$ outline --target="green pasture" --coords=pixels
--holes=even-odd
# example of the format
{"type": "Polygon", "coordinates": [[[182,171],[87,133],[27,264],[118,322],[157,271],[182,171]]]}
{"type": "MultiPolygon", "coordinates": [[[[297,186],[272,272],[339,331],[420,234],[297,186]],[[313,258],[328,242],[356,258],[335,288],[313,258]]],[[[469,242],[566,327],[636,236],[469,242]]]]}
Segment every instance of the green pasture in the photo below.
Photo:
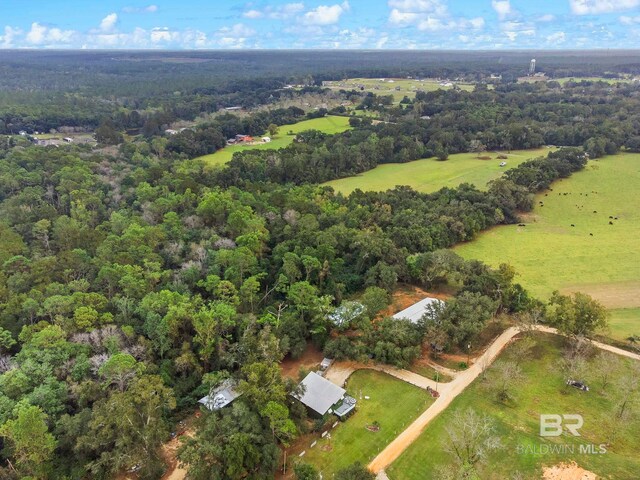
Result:
{"type": "MultiPolygon", "coordinates": [[[[432,403],[432,398],[423,390],[383,373],[371,370],[358,370],[351,375],[346,386],[348,393],[357,399],[357,412],[330,432],[331,438],[319,439],[314,447],[305,446],[302,450],[306,450],[303,461],[315,465],[326,479],[331,479],[335,472],[355,462],[367,464],[432,403]],[[376,421],[380,427],[379,431],[374,432],[366,429],[376,421]]],[[[301,452],[295,451],[296,456],[301,452]]]]}
{"type": "Polygon", "coordinates": [[[343,132],[349,129],[349,118],[341,116],[327,116],[303,121],[293,124],[283,125],[279,127],[279,133],[273,137],[271,142],[252,145],[238,145],[228,146],[212,154],[206,155],[198,158],[213,166],[222,165],[230,161],[235,152],[251,149],[277,149],[285,147],[292,143],[296,134],[309,130],[318,130],[328,134],[334,134],[343,132]]]}
{"type": "MultiPolygon", "coordinates": [[[[411,98],[415,97],[416,91],[434,91],[440,89],[452,89],[454,86],[442,86],[438,80],[434,79],[427,79],[419,80],[415,79],[381,78],[353,78],[340,81],[335,81],[324,84],[334,90],[356,90],[360,91],[360,87],[364,87],[364,91],[374,93],[378,95],[393,95],[395,102],[399,102],[405,95],[411,98]]],[[[475,85],[468,83],[452,82],[461,89],[467,91],[472,91],[475,85]]]]}
{"type": "Polygon", "coordinates": [[[497,158],[498,152],[484,152],[481,156],[489,156],[490,160],[479,159],[476,153],[463,153],[450,155],[447,161],[439,161],[434,158],[425,159],[399,164],[383,164],[360,175],[334,180],[326,183],[337,191],[348,194],[358,188],[365,191],[384,191],[400,185],[407,185],[421,192],[433,192],[445,187],[455,187],[463,183],[471,183],[482,189],[486,187],[488,182],[501,176],[505,170],[512,168],[529,159],[546,155],[549,150],[543,149],[503,152],[508,158],[504,160],[497,158]],[[499,167],[502,161],[507,161],[506,167],[499,167]]]}
{"type": "MultiPolygon", "coordinates": [[[[437,467],[451,468],[453,457],[444,449],[449,437],[447,430],[456,415],[471,408],[481,415],[485,414],[495,423],[495,435],[501,440],[502,448],[491,453],[479,470],[479,479],[490,480],[518,478],[536,480],[542,478],[542,467],[575,461],[581,467],[597,474],[599,478],[623,480],[637,479],[640,468],[640,435],[640,418],[636,402],[628,418],[615,423],[616,403],[607,393],[616,388],[613,383],[604,388],[595,372],[594,362],[590,359],[584,379],[591,388],[587,393],[565,385],[565,377],[560,368],[565,339],[557,335],[536,335],[537,343],[520,363],[525,379],[513,390],[514,400],[505,404],[497,402],[490,380],[495,372],[495,365],[489,368],[486,379],[480,377],[452,402],[450,406],[428,426],[420,436],[387,470],[389,478],[396,480],[421,480],[435,477],[437,467]],[[583,416],[584,422],[579,438],[566,433],[559,437],[539,437],[539,418],[540,414],[579,414],[583,416]],[[606,453],[590,454],[580,452],[580,444],[608,444],[606,453]],[[546,447],[562,445],[574,446],[574,454],[567,448],[551,453],[542,453],[546,447]]],[[[625,359],[616,371],[609,372],[614,379],[624,373],[631,373],[634,360],[625,359]]],[[[516,354],[509,347],[499,359],[516,360],[516,354]]]]}
{"type": "Polygon", "coordinates": [[[537,195],[535,210],[524,217],[525,227],[514,225],[497,227],[481,234],[473,241],[458,246],[454,250],[464,257],[482,260],[492,265],[510,263],[519,274],[516,280],[540,298],[548,298],[554,289],[564,292],[579,291],[592,295],[610,309],[633,309],[628,311],[614,311],[612,318],[612,336],[622,339],[631,332],[640,333],[639,323],[640,291],[640,191],[640,154],[620,154],[589,162],[585,170],[552,184],[552,190],[537,195]]]}

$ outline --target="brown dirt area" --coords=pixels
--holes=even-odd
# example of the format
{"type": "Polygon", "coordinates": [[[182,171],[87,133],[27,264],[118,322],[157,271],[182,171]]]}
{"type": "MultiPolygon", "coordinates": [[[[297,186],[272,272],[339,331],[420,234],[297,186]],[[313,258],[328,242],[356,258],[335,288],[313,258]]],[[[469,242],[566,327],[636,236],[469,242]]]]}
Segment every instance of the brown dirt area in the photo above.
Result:
{"type": "Polygon", "coordinates": [[[315,371],[319,366],[324,357],[321,351],[311,343],[308,343],[307,347],[301,357],[294,359],[290,357],[286,357],[280,364],[281,371],[282,375],[295,380],[298,380],[299,371],[301,367],[311,371],[311,370],[315,371]]]}
{"type": "Polygon", "coordinates": [[[550,467],[545,467],[543,470],[543,480],[596,480],[597,476],[591,472],[583,469],[575,463],[569,464],[561,464],[550,467]]]}
{"type": "Polygon", "coordinates": [[[578,291],[588,294],[599,301],[606,307],[611,309],[640,307],[640,282],[619,282],[613,283],[569,286],[561,289],[561,293],[572,293],[578,291]]]}
{"type": "Polygon", "coordinates": [[[403,284],[399,286],[392,296],[392,302],[388,307],[379,313],[380,318],[393,315],[403,310],[426,297],[439,298],[437,299],[446,300],[450,298],[452,294],[445,292],[428,292],[418,287],[403,284]]]}

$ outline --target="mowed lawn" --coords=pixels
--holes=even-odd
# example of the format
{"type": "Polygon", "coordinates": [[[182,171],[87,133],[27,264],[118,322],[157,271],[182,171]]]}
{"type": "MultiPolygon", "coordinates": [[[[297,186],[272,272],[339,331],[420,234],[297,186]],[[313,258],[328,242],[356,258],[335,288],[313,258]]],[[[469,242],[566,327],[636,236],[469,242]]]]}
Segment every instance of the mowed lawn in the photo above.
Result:
{"type": "Polygon", "coordinates": [[[285,147],[292,143],[296,134],[309,130],[318,130],[328,134],[334,134],[344,132],[350,128],[348,117],[338,116],[327,116],[325,117],[302,121],[294,124],[283,125],[279,127],[279,133],[268,143],[262,143],[254,145],[238,145],[228,146],[212,154],[199,157],[199,159],[204,160],[211,166],[222,165],[230,161],[235,152],[251,149],[277,149],[285,147]]]}
{"type": "MultiPolygon", "coordinates": [[[[566,380],[559,367],[565,339],[554,335],[539,334],[537,344],[520,364],[526,378],[515,393],[515,400],[507,406],[496,401],[488,380],[478,379],[453,401],[451,405],[427,427],[421,436],[386,470],[392,480],[421,480],[435,477],[434,473],[439,466],[451,465],[452,457],[444,449],[449,437],[446,429],[456,414],[473,408],[478,414],[487,414],[493,421],[503,448],[490,454],[485,466],[481,467],[480,476],[483,480],[501,480],[514,478],[517,471],[526,479],[540,479],[543,467],[574,461],[581,467],[598,474],[598,478],[622,480],[637,479],[640,468],[640,435],[640,419],[637,411],[615,428],[617,438],[610,439],[612,428],[609,423],[615,403],[604,394],[600,382],[590,373],[583,378],[590,386],[590,392],[583,392],[565,385],[566,380]],[[539,437],[539,414],[579,414],[583,416],[584,424],[578,438],[568,434],[557,437],[539,437]],[[606,454],[579,454],[579,444],[605,444],[611,441],[606,454]],[[541,445],[552,446],[565,444],[574,445],[575,454],[566,451],[544,454],[541,445]],[[532,454],[532,447],[538,452],[532,454]]],[[[620,370],[611,373],[613,378],[621,374],[631,374],[634,360],[625,359],[620,370]]],[[[514,360],[514,353],[508,348],[498,359],[514,360]]],[[[487,371],[487,378],[491,379],[495,364],[487,371]]]]}
{"type": "Polygon", "coordinates": [[[504,262],[511,264],[519,274],[517,280],[539,297],[548,298],[555,289],[563,292],[580,291],[592,295],[613,311],[611,321],[612,335],[617,338],[624,338],[632,333],[640,334],[640,211],[640,154],[620,154],[589,162],[584,170],[554,184],[551,191],[538,195],[534,211],[525,217],[526,228],[513,225],[497,227],[480,235],[476,240],[456,247],[455,251],[464,257],[482,260],[492,265],[504,262]]]}
{"type": "Polygon", "coordinates": [[[488,182],[501,176],[505,170],[512,168],[527,160],[540,156],[546,156],[549,149],[542,149],[506,152],[501,152],[508,156],[507,160],[497,159],[499,153],[491,152],[485,152],[481,156],[489,156],[492,160],[481,160],[476,153],[463,153],[450,155],[448,161],[439,161],[434,158],[418,160],[399,164],[384,164],[362,174],[331,181],[324,184],[331,186],[337,191],[348,194],[358,188],[364,191],[384,191],[400,185],[407,185],[421,192],[433,192],[445,187],[456,187],[462,183],[471,183],[481,189],[485,188],[488,182]],[[507,161],[506,167],[499,167],[502,161],[507,161]]]}
{"type": "Polygon", "coordinates": [[[305,446],[306,453],[301,460],[314,465],[321,471],[324,479],[331,479],[335,472],[355,462],[359,462],[366,465],[407,426],[432,403],[432,398],[423,390],[383,373],[371,370],[358,370],[351,375],[346,386],[348,393],[357,399],[357,410],[354,415],[330,431],[331,439],[320,439],[315,447],[305,446]],[[373,432],[365,428],[377,421],[381,427],[379,431],[373,432]],[[331,450],[325,449],[330,444],[331,450]]]}

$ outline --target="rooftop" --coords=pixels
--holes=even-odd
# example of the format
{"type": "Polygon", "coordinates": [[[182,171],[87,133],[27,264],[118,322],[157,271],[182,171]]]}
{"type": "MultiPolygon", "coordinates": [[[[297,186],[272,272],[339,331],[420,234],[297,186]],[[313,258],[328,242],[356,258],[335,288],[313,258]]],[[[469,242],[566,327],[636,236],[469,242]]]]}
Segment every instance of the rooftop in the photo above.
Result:
{"type": "Polygon", "coordinates": [[[327,380],[313,371],[305,377],[301,383],[304,387],[304,393],[301,395],[293,395],[306,406],[323,416],[330,408],[344,397],[346,391],[342,388],[327,380]]]}
{"type": "Polygon", "coordinates": [[[226,380],[219,386],[210,390],[209,394],[199,400],[198,403],[200,403],[210,410],[218,410],[228,405],[242,394],[236,391],[234,382],[230,380],[226,380]]]}
{"type": "Polygon", "coordinates": [[[432,304],[437,303],[445,303],[440,300],[432,297],[427,297],[420,301],[397,313],[392,318],[399,319],[407,319],[414,323],[418,322],[424,315],[427,311],[427,307],[432,304]]]}

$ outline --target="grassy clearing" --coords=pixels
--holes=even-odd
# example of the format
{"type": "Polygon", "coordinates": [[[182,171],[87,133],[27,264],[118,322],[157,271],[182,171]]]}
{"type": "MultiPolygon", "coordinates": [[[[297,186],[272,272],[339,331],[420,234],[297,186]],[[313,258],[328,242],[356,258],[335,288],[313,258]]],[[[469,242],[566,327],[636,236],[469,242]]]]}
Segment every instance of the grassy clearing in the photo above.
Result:
{"type": "MultiPolygon", "coordinates": [[[[360,91],[360,86],[364,87],[364,91],[374,93],[378,95],[393,95],[395,103],[399,103],[405,95],[410,98],[414,98],[417,91],[434,91],[440,89],[448,90],[453,88],[453,86],[444,86],[440,84],[441,82],[435,79],[426,79],[422,80],[410,79],[387,78],[383,79],[378,78],[374,79],[370,78],[353,78],[342,81],[327,82],[325,85],[334,90],[356,90],[360,91]]],[[[475,85],[467,83],[459,83],[455,82],[460,89],[467,91],[472,91],[475,85]]]]}
{"type": "Polygon", "coordinates": [[[592,77],[562,77],[555,79],[550,79],[558,82],[562,85],[570,81],[578,82],[583,81],[600,81],[611,84],[622,83],[630,83],[632,79],[618,79],[614,78],[592,77]]]}
{"type": "MultiPolygon", "coordinates": [[[[490,455],[479,477],[487,480],[511,478],[518,471],[527,479],[540,479],[542,467],[575,460],[580,466],[606,478],[635,479],[640,468],[640,459],[637,454],[640,449],[640,438],[637,434],[640,424],[638,413],[617,427],[617,437],[610,445],[606,454],[579,454],[579,445],[608,443],[611,430],[609,423],[613,404],[602,392],[597,381],[588,377],[584,380],[590,383],[591,392],[582,392],[564,385],[565,378],[558,368],[564,341],[562,337],[540,334],[538,344],[520,365],[526,377],[516,394],[516,401],[507,407],[497,402],[486,381],[479,377],[465,392],[455,399],[446,411],[432,422],[415,442],[387,470],[393,480],[420,480],[434,477],[435,469],[440,465],[451,465],[452,458],[442,448],[448,438],[446,428],[455,414],[471,408],[492,418],[503,445],[502,449],[490,455]],[[543,438],[539,436],[539,415],[549,413],[575,413],[583,415],[585,425],[580,429],[581,437],[565,436],[543,438]],[[517,446],[540,448],[541,444],[551,445],[568,444],[575,446],[575,454],[564,452],[550,454],[518,453],[517,446]]],[[[624,360],[622,370],[631,371],[631,360],[624,360]]],[[[512,352],[508,348],[501,358],[514,360],[512,352]]],[[[490,379],[493,367],[487,372],[490,379]]]]}
{"type": "Polygon", "coordinates": [[[630,337],[640,335],[640,308],[629,308],[625,309],[614,309],[610,311],[610,317],[609,321],[611,332],[611,336],[619,340],[625,340],[630,337]]]}
{"type": "MultiPolygon", "coordinates": [[[[421,413],[432,403],[432,398],[423,390],[383,373],[370,370],[359,370],[352,374],[346,386],[348,392],[358,399],[357,413],[331,431],[331,440],[321,439],[314,448],[305,447],[306,451],[303,460],[316,466],[322,473],[324,479],[330,479],[335,472],[357,461],[366,464],[421,413]],[[381,429],[376,432],[369,431],[366,427],[377,421],[381,429]],[[322,450],[330,443],[331,451],[322,450]],[[368,400],[363,398],[369,396],[368,400]]],[[[297,455],[299,451],[295,451],[291,454],[297,455]]]]}
{"type": "Polygon", "coordinates": [[[279,134],[273,137],[270,143],[251,145],[240,145],[228,146],[212,154],[199,157],[199,159],[204,161],[213,166],[222,165],[230,161],[235,152],[251,149],[277,149],[285,147],[292,143],[296,134],[308,130],[318,130],[328,134],[334,134],[343,132],[349,129],[349,118],[340,116],[327,116],[325,117],[303,121],[293,124],[283,125],[279,127],[279,134]]]}
{"type": "Polygon", "coordinates": [[[637,317],[640,304],[640,211],[637,207],[640,203],[640,154],[620,154],[590,162],[586,169],[554,184],[551,191],[538,195],[534,211],[527,216],[526,227],[500,226],[482,234],[474,241],[456,247],[456,252],[466,258],[476,258],[494,265],[504,262],[511,264],[519,274],[517,280],[539,297],[546,298],[556,289],[566,292],[582,291],[595,297],[610,309],[636,309],[626,313],[614,312],[612,334],[617,338],[633,330],[640,332],[640,328],[633,329],[630,325],[637,317]]]}
{"type": "Polygon", "coordinates": [[[451,155],[447,161],[439,161],[434,158],[418,160],[411,162],[399,164],[384,164],[377,167],[360,175],[331,181],[325,184],[331,186],[337,191],[347,194],[358,188],[367,191],[384,191],[399,185],[407,185],[421,192],[431,192],[436,191],[443,187],[455,187],[465,182],[474,184],[480,188],[484,188],[490,180],[500,177],[506,169],[513,168],[526,160],[547,154],[548,149],[538,149],[534,150],[514,151],[510,153],[505,153],[508,157],[506,167],[500,167],[501,160],[497,158],[498,153],[486,152],[481,156],[490,156],[492,160],[482,160],[474,153],[463,153],[451,155]]]}
{"type": "Polygon", "coordinates": [[[438,373],[434,368],[429,365],[420,362],[416,362],[409,367],[408,370],[429,379],[436,380],[441,383],[446,383],[451,381],[453,379],[447,375],[442,373],[438,373]]]}

